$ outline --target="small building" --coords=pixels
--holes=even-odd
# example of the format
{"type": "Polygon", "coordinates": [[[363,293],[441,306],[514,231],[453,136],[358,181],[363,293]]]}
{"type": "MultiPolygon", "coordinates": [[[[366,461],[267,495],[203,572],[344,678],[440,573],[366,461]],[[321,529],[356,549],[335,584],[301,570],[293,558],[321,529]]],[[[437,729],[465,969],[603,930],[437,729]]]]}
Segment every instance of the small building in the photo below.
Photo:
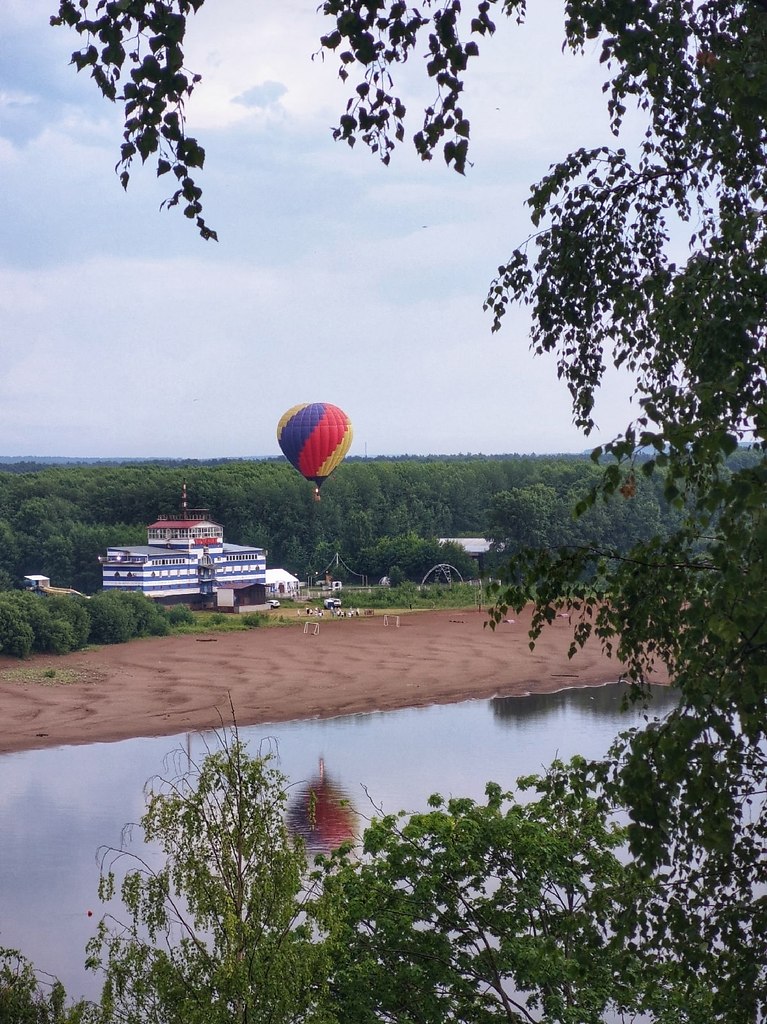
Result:
{"type": "Polygon", "coordinates": [[[110,546],[100,560],[102,567],[102,584],[104,589],[140,592],[163,603],[185,603],[200,606],[216,606],[216,591],[259,585],[265,601],[266,552],[260,547],[229,544],[224,541],[222,526],[209,518],[207,510],[187,508],[186,489],[184,485],[181,513],[171,516],[161,515],[147,527],[147,543],[143,545],[110,546]]]}
{"type": "Polygon", "coordinates": [[[29,574],[24,577],[24,586],[31,591],[39,593],[44,592],[50,587],[50,578],[46,576],[38,574],[29,574]]]}
{"type": "Polygon", "coordinates": [[[476,538],[458,537],[456,538],[439,538],[439,543],[442,544],[450,543],[461,547],[470,557],[476,561],[480,571],[484,569],[484,556],[491,550],[491,542],[484,538],[476,538]]]}
{"type": "Polygon", "coordinates": [[[52,586],[49,577],[39,574],[29,574],[24,577],[24,585],[26,589],[38,595],[47,596],[74,596],[88,598],[88,596],[70,587],[62,587],[52,586]]]}
{"type": "Polygon", "coordinates": [[[266,592],[271,596],[282,596],[292,598],[296,598],[300,596],[300,590],[301,584],[298,578],[283,569],[267,569],[265,574],[266,592]]]}
{"type": "Polygon", "coordinates": [[[217,610],[243,614],[258,608],[262,608],[266,603],[266,589],[263,583],[232,582],[221,585],[215,590],[215,606],[217,610]]]}

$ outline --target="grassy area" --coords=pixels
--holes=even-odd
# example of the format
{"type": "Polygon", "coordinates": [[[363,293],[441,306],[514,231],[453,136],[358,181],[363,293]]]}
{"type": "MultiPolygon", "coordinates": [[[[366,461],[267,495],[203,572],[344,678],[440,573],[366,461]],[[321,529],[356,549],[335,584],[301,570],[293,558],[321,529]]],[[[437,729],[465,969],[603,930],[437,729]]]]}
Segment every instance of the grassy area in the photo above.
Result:
{"type": "Polygon", "coordinates": [[[49,666],[37,666],[10,669],[0,672],[0,681],[14,683],[53,686],[62,686],[83,683],[93,683],[97,681],[98,674],[91,671],[66,668],[62,669],[49,666]]]}
{"type": "Polygon", "coordinates": [[[247,630],[264,626],[272,623],[272,616],[264,612],[256,612],[244,614],[230,614],[218,612],[195,612],[190,620],[176,624],[171,627],[171,634],[176,635],[195,634],[207,632],[217,632],[221,633],[247,630]]]}
{"type": "Polygon", "coordinates": [[[345,588],[340,594],[344,608],[353,607],[379,609],[387,611],[401,610],[467,608],[484,606],[486,602],[486,589],[469,584],[457,583],[450,585],[436,584],[421,586],[414,583],[407,582],[395,587],[345,588]]]}
{"type": "MultiPolygon", "coordinates": [[[[481,588],[467,584],[419,586],[411,582],[396,587],[348,588],[332,596],[340,597],[343,611],[358,607],[361,614],[367,609],[377,614],[403,614],[410,611],[441,609],[476,609],[486,596],[481,588]]],[[[215,612],[192,612],[182,621],[171,623],[171,634],[176,635],[193,635],[203,633],[224,633],[260,628],[285,626],[295,622],[298,615],[305,614],[307,608],[323,609],[324,597],[318,597],[306,602],[283,599],[279,609],[238,614],[215,612]]]]}

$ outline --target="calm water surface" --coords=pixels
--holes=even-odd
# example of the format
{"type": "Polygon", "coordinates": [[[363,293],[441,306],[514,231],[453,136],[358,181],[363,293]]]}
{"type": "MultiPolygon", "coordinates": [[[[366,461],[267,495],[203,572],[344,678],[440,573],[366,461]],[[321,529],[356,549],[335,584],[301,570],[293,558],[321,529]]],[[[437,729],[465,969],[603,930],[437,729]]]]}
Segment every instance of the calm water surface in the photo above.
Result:
{"type": "MultiPolygon", "coordinates": [[[[242,729],[252,753],[268,742],[279,756],[279,767],[291,781],[290,824],[303,831],[308,828],[305,810],[309,788],[318,792],[316,828],[307,839],[317,849],[350,828],[359,830],[373,813],[423,809],[431,793],[481,798],[488,779],[510,789],[517,777],[540,770],[555,757],[602,755],[620,730],[665,713],[673,703],[673,695],[659,690],[649,711],[620,712],[623,689],[611,686],[539,695],[242,729]],[[338,797],[348,798],[355,812],[338,812],[338,797]]],[[[99,980],[83,971],[84,949],[100,915],[97,852],[102,845],[119,845],[123,824],[138,820],[143,810],[143,787],[148,778],[161,773],[167,754],[179,748],[197,757],[214,738],[208,734],[57,748],[0,757],[0,945],[18,948],[41,969],[60,977],[70,995],[97,996],[99,980]]]]}

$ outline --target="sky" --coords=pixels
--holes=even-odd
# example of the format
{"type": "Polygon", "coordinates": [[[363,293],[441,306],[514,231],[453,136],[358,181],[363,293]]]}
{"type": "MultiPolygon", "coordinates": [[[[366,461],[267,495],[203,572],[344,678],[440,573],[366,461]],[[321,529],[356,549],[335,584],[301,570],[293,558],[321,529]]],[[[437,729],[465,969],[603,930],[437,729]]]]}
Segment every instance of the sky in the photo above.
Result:
{"type": "MultiPolygon", "coordinates": [[[[619,433],[630,417],[630,381],[609,376],[596,403],[597,430],[588,438],[574,427],[567,389],[557,378],[555,360],[530,354],[528,314],[514,309],[496,335],[481,305],[497,268],[532,231],[524,206],[531,185],[571,149],[609,142],[597,49],[580,57],[562,54],[562,7],[552,0],[533,3],[529,22],[520,28],[497,13],[498,31],[470,65],[463,107],[472,124],[471,169],[461,178],[438,158],[423,164],[408,144],[396,151],[388,168],[359,143],[353,150],[331,138],[347,99],[333,60],[312,58],[329,26],[313,0],[208,2],[188,23],[187,66],[203,78],[187,109],[187,129],[205,148],[203,213],[220,240],[205,243],[178,210],[159,210],[170,184],[150,167],[135,167],[126,193],[115,176],[122,126],[120,107],[105,102],[88,76],[68,63],[79,41],[72,30],[48,26],[57,0],[3,0],[0,72],[0,181],[0,455],[204,459],[279,455],[275,429],[282,412],[300,402],[328,401],[346,410],[354,425],[353,456],[581,452],[619,433]]],[[[402,69],[409,139],[420,125],[419,110],[433,98],[420,65],[402,69]]]]}

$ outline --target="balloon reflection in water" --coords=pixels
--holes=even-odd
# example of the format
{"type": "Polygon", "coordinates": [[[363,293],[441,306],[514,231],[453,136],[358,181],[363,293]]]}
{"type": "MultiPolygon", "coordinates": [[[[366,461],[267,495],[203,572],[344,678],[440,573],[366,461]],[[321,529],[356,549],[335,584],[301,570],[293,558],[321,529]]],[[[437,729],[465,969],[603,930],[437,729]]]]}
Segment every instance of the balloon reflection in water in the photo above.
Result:
{"type": "Polygon", "coordinates": [[[320,758],[318,775],[295,791],[288,806],[286,818],[289,829],[303,838],[309,850],[315,853],[328,853],[337,848],[345,841],[355,839],[357,832],[358,816],[345,790],[331,780],[325,768],[324,760],[320,758]]]}

